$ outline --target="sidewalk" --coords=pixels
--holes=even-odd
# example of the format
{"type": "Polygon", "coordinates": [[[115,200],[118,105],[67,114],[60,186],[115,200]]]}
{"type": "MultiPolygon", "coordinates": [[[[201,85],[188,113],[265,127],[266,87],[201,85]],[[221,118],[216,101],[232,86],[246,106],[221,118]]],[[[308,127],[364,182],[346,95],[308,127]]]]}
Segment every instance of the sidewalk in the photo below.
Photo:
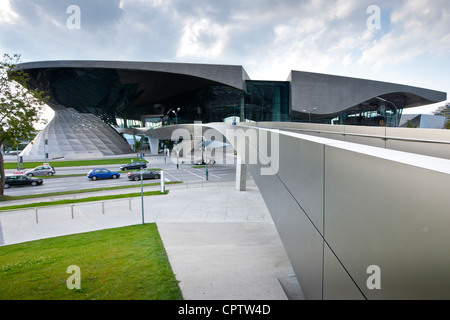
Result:
{"type": "Polygon", "coordinates": [[[261,195],[256,187],[250,187],[244,192],[239,192],[233,187],[209,187],[190,189],[171,189],[168,195],[144,197],[144,212],[142,212],[141,198],[124,199],[78,204],[73,207],[69,205],[44,208],[40,208],[37,216],[34,208],[22,211],[0,213],[0,244],[6,245],[63,235],[138,224],[156,222],[176,277],[179,281],[184,298],[188,300],[197,299],[275,300],[288,299],[278,279],[292,278],[294,272],[261,195]]]}

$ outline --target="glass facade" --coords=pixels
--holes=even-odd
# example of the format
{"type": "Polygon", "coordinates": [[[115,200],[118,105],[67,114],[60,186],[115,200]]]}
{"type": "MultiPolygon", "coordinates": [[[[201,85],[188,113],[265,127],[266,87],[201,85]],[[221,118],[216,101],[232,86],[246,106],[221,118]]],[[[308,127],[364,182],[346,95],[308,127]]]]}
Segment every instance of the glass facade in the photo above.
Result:
{"type": "Polygon", "coordinates": [[[245,108],[243,115],[246,120],[257,121],[274,121],[281,122],[294,120],[289,116],[290,86],[289,82],[263,81],[246,81],[245,108]]]}
{"type": "Polygon", "coordinates": [[[161,102],[161,111],[163,116],[161,121],[162,125],[172,125],[176,123],[193,123],[194,121],[209,122],[222,122],[226,121],[230,122],[234,120],[238,122],[255,121],[296,121],[289,116],[289,109],[290,89],[289,82],[265,81],[246,81],[246,92],[226,86],[212,86],[179,95],[161,102]],[[174,111],[180,108],[177,115],[174,111]]]}
{"type": "Polygon", "coordinates": [[[321,119],[321,122],[339,125],[373,126],[398,127],[401,117],[403,109],[381,102],[366,102],[345,112],[339,114],[331,119],[321,119]]]}

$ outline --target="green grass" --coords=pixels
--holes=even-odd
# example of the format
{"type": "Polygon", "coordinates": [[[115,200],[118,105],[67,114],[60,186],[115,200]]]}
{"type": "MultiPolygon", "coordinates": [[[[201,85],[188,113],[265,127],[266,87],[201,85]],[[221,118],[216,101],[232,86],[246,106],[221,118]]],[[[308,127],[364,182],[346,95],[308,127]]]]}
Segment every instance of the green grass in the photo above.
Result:
{"type": "MultiPolygon", "coordinates": [[[[102,165],[112,165],[116,164],[118,165],[131,163],[132,162],[141,161],[148,162],[145,160],[141,160],[137,158],[123,158],[119,159],[107,159],[91,160],[57,161],[48,161],[48,163],[56,168],[61,167],[83,166],[102,165]]],[[[38,166],[42,166],[43,162],[25,162],[21,165],[23,169],[30,169],[38,166]]],[[[4,162],[5,169],[17,169],[17,162],[4,162]]]]}
{"type": "Polygon", "coordinates": [[[98,231],[40,240],[19,244],[0,247],[0,300],[165,300],[183,300],[182,294],[172,270],[157,228],[156,224],[146,224],[98,231]],[[67,273],[67,268],[72,265],[80,267],[81,277],[81,289],[68,290],[67,281],[71,274],[67,273]]]}
{"type": "MultiPolygon", "coordinates": [[[[113,190],[124,189],[135,188],[140,187],[140,183],[136,184],[120,186],[109,187],[95,188],[76,190],[64,191],[60,192],[56,192],[37,194],[17,196],[10,196],[8,195],[0,196],[0,202],[18,200],[38,198],[64,195],[79,194],[95,192],[113,190]]],[[[151,183],[143,184],[144,187],[161,185],[159,181],[155,183],[151,183]]],[[[182,183],[182,181],[172,181],[169,183],[166,182],[166,185],[171,184],[175,184],[182,183]]]]}
{"type": "MultiPolygon", "coordinates": [[[[141,197],[141,192],[136,192],[134,193],[120,194],[114,195],[110,195],[90,197],[75,199],[60,200],[45,202],[40,202],[24,204],[5,206],[0,207],[0,211],[4,211],[20,209],[53,206],[58,205],[80,203],[98,201],[127,198],[137,197],[141,197]]],[[[143,196],[164,195],[169,194],[167,189],[163,195],[159,190],[157,191],[149,191],[143,192],[143,196]]]]}

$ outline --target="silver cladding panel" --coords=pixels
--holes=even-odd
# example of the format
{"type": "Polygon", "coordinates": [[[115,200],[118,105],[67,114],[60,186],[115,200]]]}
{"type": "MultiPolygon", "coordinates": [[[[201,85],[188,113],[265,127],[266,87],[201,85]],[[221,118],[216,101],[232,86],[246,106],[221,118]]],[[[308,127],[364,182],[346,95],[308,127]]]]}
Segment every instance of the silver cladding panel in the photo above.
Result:
{"type": "MultiPolygon", "coordinates": [[[[307,299],[450,299],[450,213],[450,198],[447,191],[450,183],[450,161],[442,159],[287,132],[277,132],[280,136],[280,170],[274,176],[262,176],[259,171],[263,164],[249,164],[248,168],[254,178],[269,209],[303,291],[307,299]],[[380,266],[381,289],[370,290],[366,283],[369,277],[368,267],[374,265],[380,266]]],[[[258,128],[248,128],[254,130],[262,130],[258,128]]]]}
{"type": "Polygon", "coordinates": [[[325,237],[333,251],[368,299],[450,299],[450,199],[447,192],[450,181],[450,175],[398,162],[328,146],[326,146],[326,184],[325,237]],[[368,290],[366,283],[368,276],[366,272],[370,265],[378,265],[381,270],[381,290],[368,290]]]}

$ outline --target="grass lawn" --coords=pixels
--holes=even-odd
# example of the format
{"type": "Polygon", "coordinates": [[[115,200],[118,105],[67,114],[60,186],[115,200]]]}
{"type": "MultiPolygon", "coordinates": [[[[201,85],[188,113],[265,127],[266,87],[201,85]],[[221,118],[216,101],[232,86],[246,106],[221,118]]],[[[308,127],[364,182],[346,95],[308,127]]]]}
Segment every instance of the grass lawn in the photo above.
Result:
{"type": "Polygon", "coordinates": [[[0,247],[0,300],[29,300],[33,299],[46,300],[182,300],[183,298],[158,232],[156,224],[146,224],[98,231],[40,240],[19,244],[0,247]],[[67,267],[75,265],[80,268],[81,275],[80,289],[68,289],[67,280],[72,274],[67,273],[67,267]]]}

